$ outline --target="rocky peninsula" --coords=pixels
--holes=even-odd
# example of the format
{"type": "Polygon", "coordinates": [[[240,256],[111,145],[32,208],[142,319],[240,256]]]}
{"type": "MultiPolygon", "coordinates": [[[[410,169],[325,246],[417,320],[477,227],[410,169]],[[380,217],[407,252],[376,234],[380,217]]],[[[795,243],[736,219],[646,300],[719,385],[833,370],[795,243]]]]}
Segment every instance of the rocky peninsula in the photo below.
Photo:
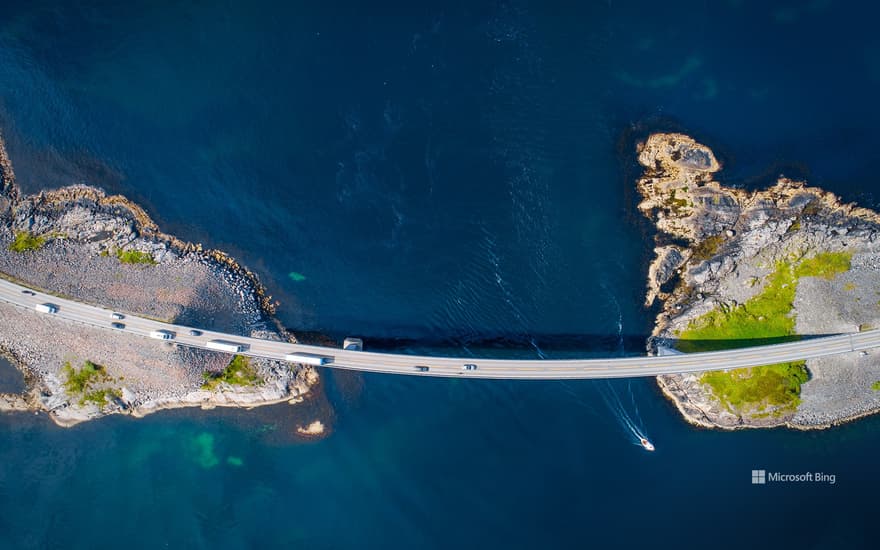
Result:
{"type": "MultiPolygon", "coordinates": [[[[110,196],[92,186],[74,185],[25,197],[17,186],[12,166],[0,139],[0,276],[48,293],[143,316],[253,337],[297,341],[274,317],[274,304],[256,276],[223,252],[205,249],[161,232],[143,209],[121,196],[110,196]]],[[[46,411],[57,424],[67,426],[111,414],[143,415],[166,408],[232,406],[249,407],[286,401],[299,402],[320,381],[313,367],[254,358],[232,357],[226,354],[171,345],[161,345],[130,334],[118,333],[111,340],[101,329],[67,323],[0,303],[0,352],[23,372],[27,388],[23,394],[0,394],[0,410],[46,411]]]]}
{"type": "MultiPolygon", "coordinates": [[[[725,186],[715,179],[722,167],[711,150],[685,134],[653,134],[638,146],[638,160],[645,170],[638,182],[639,210],[656,225],[654,258],[649,267],[646,306],[659,300],[661,306],[648,347],[650,353],[693,352],[782,341],[804,337],[880,328],[880,217],[876,212],[841,202],[834,194],[783,177],[764,190],[752,191],[725,186]]],[[[880,411],[880,363],[877,352],[863,352],[787,364],[719,372],[659,376],[658,384],[689,422],[705,427],[730,429],[781,426],[803,429],[827,427],[880,411]]]]}

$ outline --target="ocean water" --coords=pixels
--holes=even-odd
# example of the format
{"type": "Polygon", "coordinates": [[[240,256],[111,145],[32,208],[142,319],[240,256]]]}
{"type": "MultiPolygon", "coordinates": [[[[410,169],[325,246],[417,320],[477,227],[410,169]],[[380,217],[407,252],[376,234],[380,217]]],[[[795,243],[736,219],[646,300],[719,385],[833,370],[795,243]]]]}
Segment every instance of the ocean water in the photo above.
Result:
{"type": "MultiPolygon", "coordinates": [[[[880,206],[873,166],[877,144],[880,43],[873,28],[879,11],[862,3],[737,1],[662,3],[610,1],[551,7],[539,2],[390,3],[188,2],[2,2],[0,26],[0,122],[21,186],[30,191],[88,182],[140,201],[167,232],[229,251],[257,272],[279,302],[281,319],[293,329],[362,336],[371,347],[519,357],[641,353],[654,316],[642,306],[651,230],[634,209],[635,142],[655,129],[686,130],[714,148],[724,162],[726,182],[749,187],[766,185],[780,174],[803,177],[869,207],[880,206]]],[[[139,420],[111,418],[65,431],[31,414],[0,417],[0,547],[223,547],[591,547],[659,545],[873,547],[868,501],[878,488],[873,458],[880,442],[876,417],[822,433],[700,431],[686,425],[649,380],[614,382],[488,382],[331,374],[326,379],[327,398],[298,410],[285,405],[252,411],[174,411],[139,420]],[[836,484],[750,485],[752,470],[835,473],[836,484]],[[618,418],[624,412],[642,425],[659,450],[649,455],[636,446],[618,418]],[[298,438],[295,427],[320,416],[333,432],[320,442],[298,438]]]]}

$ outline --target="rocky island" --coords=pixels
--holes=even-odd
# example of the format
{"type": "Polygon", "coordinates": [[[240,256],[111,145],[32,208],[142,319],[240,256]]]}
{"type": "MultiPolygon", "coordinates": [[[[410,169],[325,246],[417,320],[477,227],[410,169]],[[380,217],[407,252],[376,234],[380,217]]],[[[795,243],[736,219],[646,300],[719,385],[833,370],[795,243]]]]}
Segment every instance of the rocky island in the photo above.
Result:
{"type": "MultiPolygon", "coordinates": [[[[120,196],[109,196],[94,187],[75,185],[30,196],[23,195],[16,184],[11,163],[0,140],[0,276],[44,292],[160,320],[259,338],[296,341],[274,318],[274,305],[256,276],[223,252],[205,249],[161,232],[142,208],[120,196]]],[[[59,425],[68,426],[105,415],[123,413],[139,416],[162,409],[191,406],[255,406],[285,401],[298,402],[318,383],[318,373],[311,367],[153,342],[121,331],[109,339],[103,329],[67,323],[1,302],[0,352],[24,373],[27,390],[21,394],[0,394],[0,410],[45,411],[59,425]]]]}
{"type": "MultiPolygon", "coordinates": [[[[765,190],[750,191],[722,185],[715,179],[722,166],[709,148],[682,134],[655,134],[639,145],[639,161],[645,169],[637,184],[640,210],[655,224],[655,256],[648,269],[647,305],[661,304],[648,347],[649,353],[684,353],[762,344],[880,327],[880,215],[841,201],[833,194],[783,177],[765,190]]],[[[74,185],[26,197],[16,185],[12,166],[0,141],[0,276],[40,291],[146,317],[228,333],[276,340],[297,341],[274,317],[274,304],[257,278],[228,255],[163,234],[140,206],[87,185],[74,185]]],[[[192,406],[254,406],[284,401],[299,402],[319,382],[315,368],[154,342],[122,331],[107,339],[105,329],[68,323],[0,302],[0,351],[25,374],[25,392],[0,394],[0,410],[44,411],[64,427],[110,414],[144,415],[161,409],[192,406]]],[[[865,352],[755,368],[657,377],[660,387],[689,421],[700,426],[729,429],[783,425],[803,429],[826,427],[880,410],[880,364],[874,354],[865,352]]],[[[298,433],[312,438],[324,433],[324,424],[316,419],[298,428],[298,433]]]]}
{"type": "MultiPolygon", "coordinates": [[[[655,225],[655,256],[648,269],[647,306],[659,299],[661,306],[648,347],[650,353],[703,351],[762,344],[818,335],[852,332],[880,327],[880,217],[876,212],[841,202],[834,194],[783,177],[764,190],[750,191],[721,185],[715,177],[722,167],[711,150],[687,135],[653,134],[637,148],[644,171],[638,182],[639,208],[655,225]]],[[[880,410],[880,362],[875,352],[862,352],[791,363],[728,371],[658,376],[659,386],[689,421],[700,426],[727,429],[780,426],[807,429],[827,427],[880,410]]]]}

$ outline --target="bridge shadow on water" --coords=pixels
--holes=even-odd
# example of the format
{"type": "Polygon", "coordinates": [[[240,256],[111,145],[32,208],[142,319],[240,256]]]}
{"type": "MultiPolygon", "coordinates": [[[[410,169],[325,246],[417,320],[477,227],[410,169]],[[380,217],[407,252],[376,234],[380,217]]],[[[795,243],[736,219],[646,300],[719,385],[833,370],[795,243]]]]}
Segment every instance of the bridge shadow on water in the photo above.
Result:
{"type": "MultiPolygon", "coordinates": [[[[440,336],[429,334],[416,335],[411,333],[402,336],[358,334],[341,334],[329,332],[294,332],[302,343],[321,345],[340,345],[347,335],[363,338],[365,350],[381,352],[407,353],[433,355],[468,355],[474,353],[484,356],[512,354],[519,357],[573,358],[578,357],[604,357],[645,355],[650,334],[521,334],[440,336]]],[[[699,340],[665,339],[661,341],[664,346],[685,353],[763,346],[830,336],[834,334],[717,340],[699,340]]]]}
{"type": "Polygon", "coordinates": [[[322,341],[321,337],[340,343],[347,336],[355,336],[363,339],[365,349],[372,351],[395,352],[405,353],[410,352],[429,353],[433,350],[448,352],[452,350],[479,350],[487,354],[496,351],[526,352],[559,353],[584,352],[610,354],[621,354],[622,350],[629,354],[644,352],[648,335],[589,334],[585,335],[563,334],[546,335],[514,334],[510,333],[498,335],[488,334],[447,335],[406,333],[399,336],[387,334],[365,334],[305,333],[293,331],[303,343],[322,341]]]}

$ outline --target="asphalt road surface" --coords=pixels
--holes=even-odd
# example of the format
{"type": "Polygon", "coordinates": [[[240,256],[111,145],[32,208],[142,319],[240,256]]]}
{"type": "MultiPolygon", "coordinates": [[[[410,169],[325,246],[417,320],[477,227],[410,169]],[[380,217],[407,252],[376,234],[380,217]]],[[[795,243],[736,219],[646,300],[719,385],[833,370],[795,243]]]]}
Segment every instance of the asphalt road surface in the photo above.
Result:
{"type": "MultiPolygon", "coordinates": [[[[405,375],[506,379],[571,379],[635,377],[759,366],[854,352],[880,347],[880,330],[805,339],[801,341],[713,352],[652,356],[554,360],[453,358],[359,351],[277,342],[203,330],[200,336],[192,336],[189,331],[199,327],[187,327],[148,319],[124,312],[125,319],[117,320],[111,318],[112,310],[57,297],[0,279],[0,300],[30,311],[35,315],[50,315],[60,320],[106,329],[109,333],[120,332],[150,338],[150,331],[165,330],[174,333],[173,344],[205,349],[210,339],[241,343],[245,348],[241,355],[283,360],[291,353],[317,354],[331,359],[327,367],[405,375]],[[34,306],[45,303],[57,305],[57,313],[39,313],[34,306]],[[113,322],[124,323],[124,329],[111,328],[113,322]],[[477,365],[474,370],[466,370],[464,364],[477,365]]],[[[164,341],[151,339],[157,345],[166,345],[164,341]]]]}

